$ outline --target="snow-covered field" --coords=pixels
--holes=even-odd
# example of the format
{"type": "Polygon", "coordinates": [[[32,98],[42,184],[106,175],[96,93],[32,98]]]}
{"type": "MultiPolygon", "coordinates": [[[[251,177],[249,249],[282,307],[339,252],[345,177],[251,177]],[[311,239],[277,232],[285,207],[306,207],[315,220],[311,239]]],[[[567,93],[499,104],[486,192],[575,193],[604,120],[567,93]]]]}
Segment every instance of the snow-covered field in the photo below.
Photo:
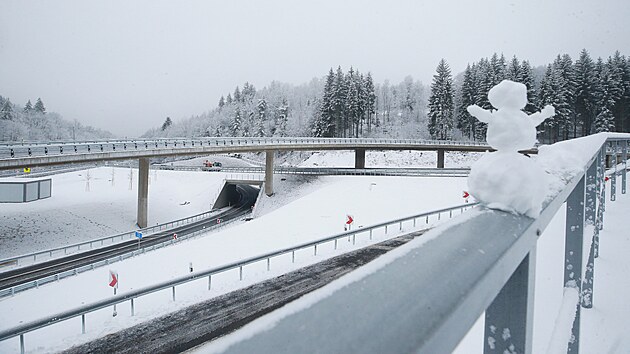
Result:
{"type": "MultiPolygon", "coordinates": [[[[461,190],[465,189],[465,178],[326,177],[314,179],[288,175],[284,181],[278,176],[276,182],[276,195],[270,198],[265,196],[258,203],[256,214],[260,216],[251,221],[239,224],[209,236],[188,241],[112,265],[120,277],[120,293],[186,274],[191,262],[196,270],[207,269],[285,247],[317,239],[343,231],[346,214],[353,214],[356,226],[367,225],[462,203],[461,190]],[[402,197],[402,202],[390,203],[402,197]]],[[[47,352],[65,347],[70,344],[95,338],[167,312],[286,271],[290,266],[289,258],[272,261],[272,273],[255,265],[245,269],[245,280],[239,283],[237,273],[229,272],[213,279],[213,290],[208,293],[205,282],[178,287],[178,302],[169,301],[170,292],[159,293],[138,299],[136,303],[137,316],[131,317],[126,310],[119,310],[120,315],[113,319],[109,310],[102,310],[88,316],[88,333],[82,336],[76,326],[80,319],[67,321],[27,336],[28,347],[38,346],[37,352],[47,352]]],[[[101,268],[37,289],[17,294],[13,297],[0,300],[0,311],[5,319],[0,325],[0,330],[52,313],[111,296],[111,289],[107,286],[108,268],[101,268]],[[37,300],[43,297],[56,300],[43,302],[37,300]]],[[[338,253],[323,247],[315,258],[309,250],[297,254],[298,266],[315,262],[338,253]]],[[[197,184],[184,184],[179,192],[185,195],[196,195],[197,184]]],[[[15,341],[0,342],[0,351],[11,351],[15,349],[15,341]]],[[[191,176],[209,174],[200,172],[189,172],[191,176]]],[[[367,240],[359,240],[357,247],[364,245],[367,240]]],[[[155,191],[150,189],[150,205],[155,191]]],[[[79,179],[77,183],[84,187],[84,182],[79,179]]],[[[107,203],[105,194],[101,203],[107,203]]],[[[167,180],[160,175],[158,181],[167,180]]],[[[350,242],[343,247],[349,250],[350,242]]]]}
{"type": "MultiPolygon", "coordinates": [[[[51,198],[28,203],[0,204],[0,259],[68,244],[126,232],[136,228],[137,196],[137,169],[131,169],[108,167],[101,167],[92,169],[67,173],[51,176],[53,182],[51,198]]],[[[224,175],[215,173],[191,173],[172,171],[155,171],[150,172],[148,219],[150,225],[158,224],[204,212],[209,210],[219,191],[224,175]]]]}
{"type": "MultiPolygon", "coordinates": [[[[372,177],[334,177],[276,176],[274,197],[260,197],[252,221],[238,223],[219,232],[191,240],[72,277],[0,300],[0,331],[45,316],[113,295],[107,284],[109,269],[117,270],[120,278],[119,294],[187,274],[191,262],[195,271],[214,267],[281,248],[317,239],[342,231],[346,214],[354,215],[356,227],[463,203],[461,192],[467,188],[464,178],[372,177]]],[[[34,223],[22,232],[33,235],[13,242],[12,253],[21,253],[131,229],[135,223],[137,191],[135,177],[129,191],[129,169],[99,168],[90,171],[90,192],[86,191],[86,171],[74,172],[53,177],[53,198],[29,204],[0,205],[0,228],[2,235],[9,234],[23,222],[34,223]],[[46,214],[49,222],[32,222],[46,214]],[[37,240],[45,231],[47,243],[37,240]],[[65,210],[72,210],[78,217],[69,217],[65,210]]],[[[87,315],[87,334],[81,335],[81,318],[75,318],[25,335],[27,352],[45,353],[58,350],[99,337],[186,306],[285,272],[292,267],[290,256],[272,260],[270,273],[262,263],[244,267],[244,281],[238,281],[238,271],[232,271],[213,277],[213,290],[207,291],[207,281],[194,282],[177,288],[177,302],[172,302],[170,290],[138,298],[135,305],[136,316],[130,317],[128,304],[118,305],[118,316],[112,317],[110,308],[87,315]]],[[[583,311],[583,352],[630,353],[630,346],[622,335],[630,310],[620,295],[630,291],[630,282],[619,276],[630,271],[624,256],[630,252],[630,237],[625,229],[625,216],[630,208],[630,198],[619,196],[617,202],[607,204],[606,225],[602,236],[602,256],[598,259],[594,309],[583,311]]],[[[223,173],[152,171],[149,192],[149,219],[151,223],[162,222],[206,211],[222,182],[223,173]]],[[[538,247],[537,266],[534,353],[544,352],[550,342],[562,295],[564,212],[562,208],[542,237],[538,247]]],[[[483,340],[483,321],[479,321],[460,345],[459,353],[476,352],[483,340]]],[[[322,247],[315,258],[310,251],[297,252],[295,267],[307,265],[337,254],[332,248],[322,247]]],[[[405,161],[407,152],[375,152],[373,166],[392,166],[389,161],[405,161]]],[[[332,153],[320,159],[339,167],[347,158],[353,166],[354,154],[332,153]]],[[[18,339],[0,342],[0,353],[19,351],[18,339]]],[[[351,249],[351,243],[341,242],[340,249],[351,249]]],[[[470,166],[470,162],[449,166],[447,158],[447,167],[470,166]]],[[[368,240],[360,239],[356,247],[364,246],[368,240]]],[[[313,165],[314,155],[302,165],[313,165]]],[[[375,233],[375,243],[385,235],[375,233]]],[[[212,344],[199,350],[213,350],[212,344]]]]}

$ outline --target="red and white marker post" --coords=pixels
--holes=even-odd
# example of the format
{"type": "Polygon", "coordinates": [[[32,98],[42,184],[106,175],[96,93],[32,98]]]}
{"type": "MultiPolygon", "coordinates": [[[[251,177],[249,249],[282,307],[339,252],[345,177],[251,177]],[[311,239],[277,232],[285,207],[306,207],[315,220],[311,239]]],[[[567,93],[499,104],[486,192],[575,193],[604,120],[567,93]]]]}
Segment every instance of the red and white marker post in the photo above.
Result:
{"type": "Polygon", "coordinates": [[[347,214],[346,216],[346,220],[345,224],[347,225],[347,230],[350,230],[352,225],[354,221],[354,217],[351,215],[347,214]]]}
{"type": "MultiPolygon", "coordinates": [[[[108,285],[113,288],[114,294],[115,296],[117,291],[118,285],[118,273],[115,271],[110,270],[109,273],[109,281],[108,285]]],[[[114,304],[113,315],[114,318],[117,314],[116,309],[116,304],[114,304]]]]}

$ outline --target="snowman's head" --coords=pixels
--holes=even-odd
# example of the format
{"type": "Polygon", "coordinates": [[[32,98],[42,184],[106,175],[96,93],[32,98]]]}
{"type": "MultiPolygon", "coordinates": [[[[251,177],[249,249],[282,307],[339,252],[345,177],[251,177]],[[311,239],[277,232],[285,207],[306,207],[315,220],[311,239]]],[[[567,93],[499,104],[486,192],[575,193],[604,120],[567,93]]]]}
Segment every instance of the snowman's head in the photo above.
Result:
{"type": "Polygon", "coordinates": [[[497,109],[505,108],[512,109],[517,109],[519,110],[525,108],[527,101],[527,89],[524,84],[515,82],[508,80],[504,80],[489,90],[488,96],[490,103],[497,109]]]}

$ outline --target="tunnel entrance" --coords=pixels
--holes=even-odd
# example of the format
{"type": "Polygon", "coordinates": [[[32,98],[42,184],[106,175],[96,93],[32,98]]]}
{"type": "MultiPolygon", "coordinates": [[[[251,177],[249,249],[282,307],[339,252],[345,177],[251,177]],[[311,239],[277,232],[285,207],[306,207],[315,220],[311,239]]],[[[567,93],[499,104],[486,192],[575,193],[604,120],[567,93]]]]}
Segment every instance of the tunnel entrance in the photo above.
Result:
{"type": "Polygon", "coordinates": [[[260,187],[263,183],[262,181],[248,180],[225,180],[224,184],[222,188],[213,205],[212,210],[214,210],[234,205],[238,203],[241,197],[241,196],[237,190],[236,186],[240,184],[244,184],[256,186],[260,187]]]}

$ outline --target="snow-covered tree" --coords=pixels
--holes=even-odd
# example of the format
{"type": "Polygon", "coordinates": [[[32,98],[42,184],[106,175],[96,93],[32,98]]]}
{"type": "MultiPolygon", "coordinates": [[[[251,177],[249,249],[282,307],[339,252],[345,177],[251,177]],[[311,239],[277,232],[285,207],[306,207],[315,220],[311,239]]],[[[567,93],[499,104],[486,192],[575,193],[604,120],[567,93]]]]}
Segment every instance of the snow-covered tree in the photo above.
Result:
{"type": "Polygon", "coordinates": [[[225,101],[224,96],[221,96],[218,104],[219,109],[221,109],[225,106],[226,102],[225,101]]]}
{"type": "Polygon", "coordinates": [[[42,101],[41,98],[38,98],[34,107],[35,112],[43,114],[47,113],[46,112],[46,110],[42,101]]]}
{"type": "Polygon", "coordinates": [[[4,120],[13,120],[15,115],[13,104],[9,101],[11,100],[7,98],[4,103],[0,111],[0,118],[4,120]]]}
{"type": "Polygon", "coordinates": [[[521,65],[517,57],[513,55],[513,57],[509,64],[508,65],[507,70],[506,79],[517,82],[521,82],[518,80],[522,77],[521,70],[521,65]]]}
{"type": "Polygon", "coordinates": [[[453,86],[450,68],[444,59],[441,59],[436,70],[431,87],[431,93],[428,106],[429,110],[429,123],[428,127],[431,137],[435,139],[444,140],[450,139],[453,126],[453,111],[454,107],[453,98],[453,86]]]}
{"type": "Polygon", "coordinates": [[[256,124],[256,130],[255,135],[259,137],[264,137],[265,135],[265,124],[267,120],[267,101],[264,99],[259,99],[257,105],[258,114],[256,124]]]}
{"type": "Polygon", "coordinates": [[[334,114],[334,128],[335,136],[342,137],[345,131],[345,125],[344,123],[346,115],[345,104],[347,97],[347,91],[345,76],[340,66],[339,66],[336,72],[335,81],[332,90],[332,99],[331,103],[334,114]]]}
{"type": "Polygon", "coordinates": [[[596,111],[595,84],[595,65],[587,50],[583,49],[580,54],[574,65],[576,89],[575,96],[575,119],[574,126],[580,126],[581,136],[589,135],[592,130],[592,125],[595,117],[596,111]]]}
{"type": "Polygon", "coordinates": [[[234,91],[234,94],[233,98],[234,102],[238,103],[242,103],[243,101],[242,95],[239,87],[237,86],[234,91]]]}
{"type": "Polygon", "coordinates": [[[168,128],[172,126],[172,121],[170,117],[167,117],[165,121],[162,125],[161,130],[164,131],[168,129],[168,128]]]}
{"type": "Polygon", "coordinates": [[[235,137],[239,136],[240,133],[242,129],[242,120],[240,108],[236,105],[234,112],[230,130],[231,135],[235,137]]]}
{"type": "Polygon", "coordinates": [[[594,130],[596,133],[603,132],[608,132],[615,131],[615,118],[612,111],[613,107],[615,106],[616,100],[619,96],[618,89],[618,84],[616,81],[616,74],[613,67],[604,63],[602,59],[599,57],[596,65],[597,81],[596,87],[597,113],[594,123],[594,130]]]}
{"type": "Polygon", "coordinates": [[[276,132],[277,135],[281,137],[287,136],[287,128],[289,112],[289,107],[286,98],[283,98],[281,105],[278,108],[278,122],[276,132]]]}
{"type": "Polygon", "coordinates": [[[371,133],[372,129],[373,122],[372,122],[375,112],[376,96],[375,92],[375,88],[372,77],[370,72],[368,72],[365,81],[365,93],[366,97],[365,104],[365,108],[368,130],[368,134],[371,133]]]}
{"type": "Polygon", "coordinates": [[[31,113],[33,110],[33,106],[30,100],[31,99],[29,99],[24,107],[23,112],[27,114],[31,113]]]}
{"type": "Polygon", "coordinates": [[[470,63],[465,70],[462,84],[460,89],[459,104],[457,118],[457,128],[461,131],[464,136],[473,139],[475,138],[475,127],[477,119],[468,114],[467,107],[476,103],[476,97],[477,89],[475,80],[476,72],[476,66],[474,63],[471,67],[470,63]]]}
{"type": "Polygon", "coordinates": [[[529,114],[536,113],[537,109],[535,102],[536,102],[536,97],[534,77],[532,68],[530,64],[527,60],[523,60],[521,63],[519,75],[516,81],[525,84],[527,88],[527,94],[528,102],[524,110],[526,112],[529,114]]]}

